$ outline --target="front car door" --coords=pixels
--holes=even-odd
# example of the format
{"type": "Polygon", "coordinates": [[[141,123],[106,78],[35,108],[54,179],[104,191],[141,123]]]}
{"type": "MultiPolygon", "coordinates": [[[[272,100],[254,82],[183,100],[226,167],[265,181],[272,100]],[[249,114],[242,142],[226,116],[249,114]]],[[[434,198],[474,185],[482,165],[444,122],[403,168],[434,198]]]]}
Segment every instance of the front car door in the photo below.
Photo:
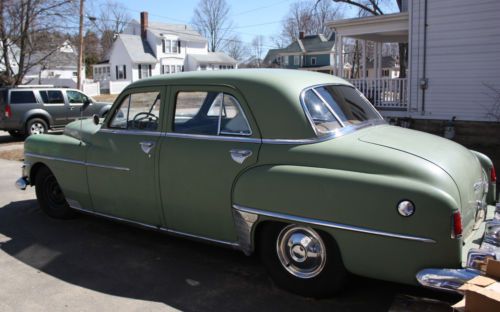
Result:
{"type": "Polygon", "coordinates": [[[66,94],[68,102],[67,117],[68,123],[78,119],[82,116],[88,116],[89,112],[93,111],[92,106],[92,102],[89,107],[82,113],[80,109],[85,102],[90,100],[86,95],[78,91],[74,90],[66,90],[66,94]]]}
{"type": "Polygon", "coordinates": [[[155,226],[162,226],[162,215],[158,199],[156,165],[159,150],[158,143],[161,131],[161,120],[164,109],[162,105],[165,94],[163,86],[149,88],[131,89],[121,94],[102,128],[91,137],[88,148],[87,161],[87,174],[94,210],[99,213],[145,224],[155,226]]]}
{"type": "Polygon", "coordinates": [[[168,102],[174,104],[169,107],[168,132],[161,139],[161,156],[159,160],[159,171],[161,202],[168,227],[177,232],[234,243],[237,239],[233,223],[231,200],[232,186],[238,174],[256,163],[261,142],[260,135],[244,99],[240,93],[231,88],[223,86],[218,87],[176,86],[170,89],[168,102]]]}

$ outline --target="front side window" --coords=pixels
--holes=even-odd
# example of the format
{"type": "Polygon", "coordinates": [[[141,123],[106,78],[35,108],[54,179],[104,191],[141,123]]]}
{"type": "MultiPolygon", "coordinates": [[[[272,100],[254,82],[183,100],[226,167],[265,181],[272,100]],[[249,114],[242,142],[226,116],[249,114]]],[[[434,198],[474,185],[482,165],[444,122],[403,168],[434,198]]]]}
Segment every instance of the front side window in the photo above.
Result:
{"type": "Polygon", "coordinates": [[[340,128],[352,125],[356,125],[366,121],[377,120],[382,120],[382,118],[371,104],[359,91],[352,87],[339,85],[327,85],[308,89],[303,94],[303,103],[309,117],[315,128],[315,131],[319,134],[326,134],[340,128]]]}
{"type": "Polygon", "coordinates": [[[33,93],[33,91],[11,91],[10,105],[11,104],[32,104],[37,103],[37,102],[33,93]]]}
{"type": "Polygon", "coordinates": [[[87,96],[77,91],[67,90],[66,93],[70,104],[81,104],[89,100],[87,96]]]}
{"type": "Polygon", "coordinates": [[[152,92],[143,92],[130,94],[123,99],[110,122],[109,127],[114,128],[132,130],[155,131],[159,131],[159,123],[161,94],[157,90],[152,92]]]}
{"type": "Polygon", "coordinates": [[[176,102],[174,126],[174,132],[190,134],[217,135],[251,135],[250,126],[238,101],[234,96],[222,92],[208,91],[206,92],[179,92],[176,98],[176,102]]]}
{"type": "Polygon", "coordinates": [[[64,100],[63,95],[61,91],[51,90],[40,90],[40,95],[44,104],[64,104],[64,100]]]}

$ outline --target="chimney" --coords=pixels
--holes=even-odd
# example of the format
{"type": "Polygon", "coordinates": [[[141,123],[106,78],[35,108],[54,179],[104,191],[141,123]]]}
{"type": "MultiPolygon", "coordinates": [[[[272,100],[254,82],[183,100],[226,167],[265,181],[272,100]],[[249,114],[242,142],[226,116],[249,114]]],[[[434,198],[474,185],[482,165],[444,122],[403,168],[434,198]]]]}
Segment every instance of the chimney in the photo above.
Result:
{"type": "Polygon", "coordinates": [[[299,34],[299,39],[304,39],[304,35],[305,35],[304,31],[300,31],[299,34]]]}
{"type": "Polygon", "coordinates": [[[140,13],[140,18],[141,32],[141,36],[143,40],[146,40],[147,38],[148,18],[148,12],[144,11],[140,13]]]}

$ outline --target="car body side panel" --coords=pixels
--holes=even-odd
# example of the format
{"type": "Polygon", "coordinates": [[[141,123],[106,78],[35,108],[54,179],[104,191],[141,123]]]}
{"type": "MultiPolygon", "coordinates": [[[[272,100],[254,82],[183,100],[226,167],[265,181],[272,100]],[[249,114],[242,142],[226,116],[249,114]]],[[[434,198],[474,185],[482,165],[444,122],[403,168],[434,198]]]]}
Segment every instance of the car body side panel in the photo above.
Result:
{"type": "Polygon", "coordinates": [[[418,270],[427,267],[456,267],[460,265],[460,240],[453,240],[450,236],[450,223],[442,220],[450,220],[450,211],[456,204],[455,200],[446,193],[428,184],[402,177],[387,175],[377,175],[339,170],[287,165],[266,165],[249,170],[238,179],[234,189],[233,200],[235,204],[277,213],[320,220],[392,233],[427,238],[436,242],[422,242],[322,227],[317,227],[331,234],[339,245],[345,266],[350,272],[365,276],[407,283],[415,282],[414,275],[418,270]],[[396,206],[401,199],[411,199],[417,207],[415,215],[410,217],[402,217],[397,213],[396,206]]]}

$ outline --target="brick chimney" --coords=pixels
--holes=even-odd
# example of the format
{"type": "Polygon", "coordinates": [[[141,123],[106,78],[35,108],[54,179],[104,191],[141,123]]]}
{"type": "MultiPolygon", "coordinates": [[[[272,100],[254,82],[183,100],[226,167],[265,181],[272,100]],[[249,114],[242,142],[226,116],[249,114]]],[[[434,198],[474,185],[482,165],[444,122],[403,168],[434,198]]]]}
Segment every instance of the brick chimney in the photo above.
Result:
{"type": "Polygon", "coordinates": [[[305,33],[304,31],[300,31],[299,34],[299,39],[304,39],[305,33]]]}
{"type": "Polygon", "coordinates": [[[140,13],[140,18],[141,32],[141,36],[143,40],[146,40],[147,38],[148,18],[148,12],[144,11],[140,13]]]}

